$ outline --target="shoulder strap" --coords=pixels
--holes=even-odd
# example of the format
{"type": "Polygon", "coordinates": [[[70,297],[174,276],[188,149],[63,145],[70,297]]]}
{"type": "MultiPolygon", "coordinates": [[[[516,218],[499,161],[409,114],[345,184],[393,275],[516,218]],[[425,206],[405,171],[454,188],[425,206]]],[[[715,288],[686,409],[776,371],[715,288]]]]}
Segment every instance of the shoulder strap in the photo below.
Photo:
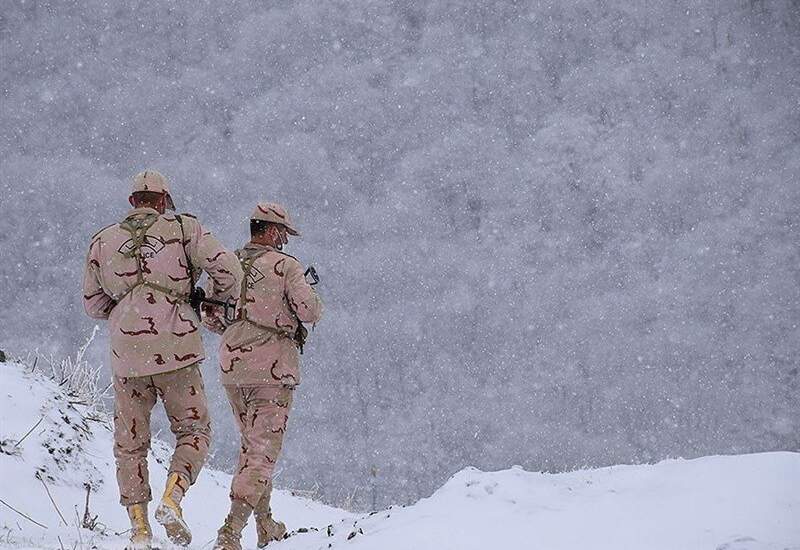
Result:
{"type": "Polygon", "coordinates": [[[135,216],[131,216],[123,220],[119,225],[120,228],[126,231],[131,235],[132,245],[129,249],[121,253],[126,257],[136,259],[137,263],[138,276],[141,278],[141,268],[140,251],[141,247],[144,242],[148,229],[153,225],[159,216],[153,214],[149,214],[143,217],[135,216]]]}
{"type": "MultiPolygon", "coordinates": [[[[244,321],[254,325],[270,334],[288,338],[292,340],[299,350],[301,355],[303,352],[303,348],[308,332],[299,319],[294,311],[290,309],[296,320],[298,325],[295,333],[290,333],[277,328],[259,324],[248,317],[246,309],[247,303],[247,284],[250,272],[256,260],[271,250],[264,250],[257,253],[244,259],[240,256],[241,250],[237,250],[236,253],[242,266],[243,272],[243,277],[240,296],[240,307],[236,322],[244,321]]],[[[249,344],[261,338],[261,336],[256,336],[252,341],[248,341],[249,344]]],[[[273,250],[287,256],[294,258],[294,257],[276,250],[273,250]]]]}
{"type": "Polygon", "coordinates": [[[191,258],[186,248],[186,240],[182,216],[185,214],[176,214],[175,217],[179,224],[181,233],[181,242],[185,257],[186,260],[187,270],[190,280],[190,295],[194,294],[195,285],[196,283],[194,277],[194,270],[191,258]]]}
{"type": "Polygon", "coordinates": [[[198,319],[202,319],[201,308],[201,304],[205,298],[205,291],[201,288],[196,288],[195,274],[191,258],[186,248],[186,240],[182,216],[187,215],[193,218],[195,217],[187,214],[174,215],[179,224],[181,232],[181,242],[186,261],[187,270],[190,282],[189,296],[188,300],[198,319]]]}
{"type": "Polygon", "coordinates": [[[131,235],[132,245],[129,249],[121,253],[128,258],[134,258],[136,262],[137,272],[137,278],[136,283],[127,289],[122,296],[115,300],[118,302],[128,294],[136,287],[145,283],[143,276],[140,251],[148,230],[158,219],[158,215],[153,214],[149,214],[143,217],[137,216],[130,216],[124,219],[119,225],[120,228],[126,231],[131,235]]]}
{"type": "Polygon", "coordinates": [[[240,293],[240,311],[237,320],[248,320],[246,308],[247,304],[247,286],[249,275],[255,261],[268,252],[268,250],[263,250],[245,258],[241,258],[241,250],[237,250],[236,254],[243,270],[243,276],[240,293]]]}

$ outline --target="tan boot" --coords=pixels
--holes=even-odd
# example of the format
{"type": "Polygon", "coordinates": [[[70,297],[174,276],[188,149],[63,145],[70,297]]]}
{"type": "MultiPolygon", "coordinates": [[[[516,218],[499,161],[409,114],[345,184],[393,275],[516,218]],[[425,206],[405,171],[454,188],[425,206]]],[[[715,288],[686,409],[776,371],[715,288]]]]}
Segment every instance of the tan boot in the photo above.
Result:
{"type": "Polygon", "coordinates": [[[241,534],[253,510],[251,506],[242,500],[234,499],[231,503],[230,511],[219,531],[213,550],[241,550],[241,534]]]}
{"type": "Polygon", "coordinates": [[[286,533],[286,528],[284,523],[274,520],[271,514],[270,501],[270,495],[266,492],[261,498],[254,510],[255,521],[258,539],[257,545],[259,549],[268,545],[271,541],[283,539],[286,533]]]}
{"type": "Polygon", "coordinates": [[[151,550],[152,546],[152,531],[149,522],[146,502],[127,506],[127,510],[131,524],[131,534],[129,543],[126,547],[126,550],[151,550]]]}
{"type": "Polygon", "coordinates": [[[177,473],[171,473],[168,479],[164,494],[158,507],[155,513],[155,518],[165,529],[167,536],[174,545],[187,546],[191,543],[192,536],[188,526],[183,518],[180,503],[189,485],[188,481],[177,473]]]}

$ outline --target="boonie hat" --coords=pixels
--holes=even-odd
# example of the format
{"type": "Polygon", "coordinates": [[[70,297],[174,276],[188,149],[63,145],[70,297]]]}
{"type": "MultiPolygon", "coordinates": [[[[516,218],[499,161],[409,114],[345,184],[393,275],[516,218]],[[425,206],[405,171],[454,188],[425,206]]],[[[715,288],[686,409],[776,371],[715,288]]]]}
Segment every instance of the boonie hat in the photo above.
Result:
{"type": "Polygon", "coordinates": [[[286,209],[282,206],[276,203],[261,202],[257,204],[256,208],[251,216],[251,219],[263,221],[278,224],[285,226],[288,233],[295,236],[299,236],[300,234],[293,224],[286,209]]]}
{"type": "Polygon", "coordinates": [[[174,210],[175,208],[170,192],[167,179],[159,172],[155,170],[146,170],[134,176],[132,193],[139,192],[150,192],[166,194],[167,202],[167,208],[174,210]]]}

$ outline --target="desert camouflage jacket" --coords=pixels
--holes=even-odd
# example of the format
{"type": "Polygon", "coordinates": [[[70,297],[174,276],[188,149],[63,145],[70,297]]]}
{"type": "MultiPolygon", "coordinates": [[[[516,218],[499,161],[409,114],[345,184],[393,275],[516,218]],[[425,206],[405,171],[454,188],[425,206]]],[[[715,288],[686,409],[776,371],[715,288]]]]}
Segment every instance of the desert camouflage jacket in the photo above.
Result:
{"type": "Polygon", "coordinates": [[[240,320],[225,329],[220,347],[221,377],[223,385],[260,385],[293,386],[300,382],[298,351],[292,339],[299,323],[316,323],[322,316],[322,303],[316,292],[305,280],[303,268],[297,259],[269,246],[249,243],[237,253],[248,275],[237,304],[237,315],[240,320]]]}
{"type": "Polygon", "coordinates": [[[198,318],[187,301],[190,285],[187,254],[195,271],[195,279],[204,271],[209,274],[213,297],[222,300],[238,295],[242,274],[239,262],[234,254],[226,250],[193,216],[181,215],[182,225],[173,213],[160,214],[151,208],[137,208],[130,211],[122,223],[109,226],[95,235],[91,242],[86,262],[83,286],[83,303],[88,316],[109,321],[112,371],[119,377],[147,376],[171,371],[196,363],[204,358],[198,318]]]}

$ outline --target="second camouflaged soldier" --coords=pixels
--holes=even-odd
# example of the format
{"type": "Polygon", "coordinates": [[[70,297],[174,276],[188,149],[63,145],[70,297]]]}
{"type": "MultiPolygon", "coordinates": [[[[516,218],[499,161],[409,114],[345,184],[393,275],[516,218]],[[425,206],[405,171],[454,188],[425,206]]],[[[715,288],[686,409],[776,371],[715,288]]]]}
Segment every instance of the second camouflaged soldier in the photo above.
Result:
{"type": "Polygon", "coordinates": [[[199,362],[204,358],[198,318],[188,301],[192,281],[204,271],[209,275],[214,298],[224,300],[238,294],[242,276],[240,265],[235,255],[227,250],[190,215],[175,215],[166,211],[174,208],[166,178],[156,171],[148,170],[135,176],[130,202],[133,207],[121,222],[105,228],[95,235],[90,244],[83,284],[84,306],[90,317],[109,320],[114,399],[114,450],[121,504],[126,506],[131,520],[131,549],[150,549],[152,536],[146,505],[151,499],[147,460],[151,437],[150,413],[158,398],[162,400],[176,441],[166,488],[156,513],[156,519],[165,527],[168,536],[175,544],[188,545],[192,536],[183,518],[180,503],[189,486],[195,482],[208,452],[210,425],[199,362]]]}
{"type": "MultiPolygon", "coordinates": [[[[301,323],[315,323],[321,318],[322,302],[312,287],[305,279],[304,271],[298,260],[282,251],[290,235],[299,235],[285,210],[278,204],[259,203],[250,220],[251,241],[236,253],[243,268],[244,278],[237,304],[237,320],[225,330],[220,347],[221,378],[241,432],[241,445],[238,466],[232,482],[230,511],[219,531],[214,550],[240,550],[241,533],[250,516],[254,512],[259,548],[283,537],[286,531],[285,525],[272,519],[270,505],[273,471],[281,449],[294,389],[300,381],[298,348],[302,349],[305,330],[301,323]]],[[[206,321],[210,328],[221,330],[224,324],[219,317],[211,315],[206,321]]]]}

